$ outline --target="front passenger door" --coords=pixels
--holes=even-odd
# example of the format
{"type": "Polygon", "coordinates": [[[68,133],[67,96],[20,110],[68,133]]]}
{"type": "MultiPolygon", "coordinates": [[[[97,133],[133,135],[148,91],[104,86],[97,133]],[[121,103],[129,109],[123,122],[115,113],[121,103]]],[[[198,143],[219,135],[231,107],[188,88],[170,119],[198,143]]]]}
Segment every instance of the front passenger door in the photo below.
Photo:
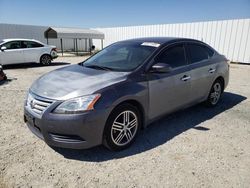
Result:
{"type": "Polygon", "coordinates": [[[21,44],[20,41],[10,41],[12,42],[8,42],[2,45],[6,47],[6,50],[0,52],[1,60],[0,64],[6,65],[9,64],[23,63],[24,61],[23,52],[21,48],[21,44]]]}
{"type": "Polygon", "coordinates": [[[190,72],[189,68],[187,64],[186,56],[183,44],[177,44],[172,46],[168,47],[159,54],[155,59],[155,63],[165,63],[170,65],[173,70],[168,73],[148,73],[149,100],[149,119],[153,119],[160,115],[166,114],[176,110],[188,104],[190,101],[191,86],[190,81],[190,72]]]}

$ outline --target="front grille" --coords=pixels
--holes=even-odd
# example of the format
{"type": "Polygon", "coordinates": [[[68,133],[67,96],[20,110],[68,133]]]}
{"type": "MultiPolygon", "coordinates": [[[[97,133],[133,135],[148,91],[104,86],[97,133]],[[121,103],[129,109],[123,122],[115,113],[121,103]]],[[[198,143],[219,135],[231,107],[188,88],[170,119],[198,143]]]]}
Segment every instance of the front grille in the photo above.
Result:
{"type": "Polygon", "coordinates": [[[34,96],[30,94],[28,96],[27,103],[27,107],[28,105],[30,109],[37,114],[42,115],[45,110],[53,103],[53,101],[46,99],[42,99],[44,98],[34,96]]]}

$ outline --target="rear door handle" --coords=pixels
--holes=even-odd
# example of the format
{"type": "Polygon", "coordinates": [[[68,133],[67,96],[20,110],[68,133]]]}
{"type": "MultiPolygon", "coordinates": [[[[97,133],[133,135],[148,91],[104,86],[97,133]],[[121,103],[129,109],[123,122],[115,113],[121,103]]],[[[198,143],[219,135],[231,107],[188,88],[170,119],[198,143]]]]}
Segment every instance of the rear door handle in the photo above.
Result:
{"type": "Polygon", "coordinates": [[[217,69],[210,68],[208,72],[210,73],[214,73],[216,70],[217,69]]]}
{"type": "Polygon", "coordinates": [[[181,78],[182,81],[186,81],[190,79],[192,77],[185,75],[181,78]]]}

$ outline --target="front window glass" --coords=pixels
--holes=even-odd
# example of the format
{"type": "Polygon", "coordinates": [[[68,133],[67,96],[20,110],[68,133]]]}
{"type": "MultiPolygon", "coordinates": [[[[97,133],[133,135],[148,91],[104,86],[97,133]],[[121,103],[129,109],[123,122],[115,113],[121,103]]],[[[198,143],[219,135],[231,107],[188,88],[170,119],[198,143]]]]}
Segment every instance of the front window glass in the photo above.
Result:
{"type": "Polygon", "coordinates": [[[92,68],[100,68],[109,70],[120,71],[131,71],[133,70],[142,64],[153,52],[156,48],[157,47],[143,45],[140,43],[135,44],[131,43],[118,43],[110,46],[106,48],[90,58],[86,60],[83,64],[84,66],[92,68]]]}
{"type": "Polygon", "coordinates": [[[21,48],[21,46],[20,41],[11,41],[13,42],[8,42],[3,45],[4,46],[8,49],[17,49],[21,48]]]}
{"type": "Polygon", "coordinates": [[[185,54],[183,45],[176,45],[174,46],[169,48],[162,53],[157,57],[156,62],[169,64],[172,68],[176,68],[178,67],[185,66],[186,64],[185,54]]]}

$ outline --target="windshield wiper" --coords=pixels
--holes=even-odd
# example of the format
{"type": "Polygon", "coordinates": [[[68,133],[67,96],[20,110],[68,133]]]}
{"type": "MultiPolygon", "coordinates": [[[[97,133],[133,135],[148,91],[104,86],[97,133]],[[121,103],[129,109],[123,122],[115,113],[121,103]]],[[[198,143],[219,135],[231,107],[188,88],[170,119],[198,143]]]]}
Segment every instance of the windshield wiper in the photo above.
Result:
{"type": "Polygon", "coordinates": [[[84,65],[85,67],[89,68],[100,69],[108,71],[112,71],[115,70],[109,67],[107,67],[96,65],[86,65],[88,66],[84,65]]]}

